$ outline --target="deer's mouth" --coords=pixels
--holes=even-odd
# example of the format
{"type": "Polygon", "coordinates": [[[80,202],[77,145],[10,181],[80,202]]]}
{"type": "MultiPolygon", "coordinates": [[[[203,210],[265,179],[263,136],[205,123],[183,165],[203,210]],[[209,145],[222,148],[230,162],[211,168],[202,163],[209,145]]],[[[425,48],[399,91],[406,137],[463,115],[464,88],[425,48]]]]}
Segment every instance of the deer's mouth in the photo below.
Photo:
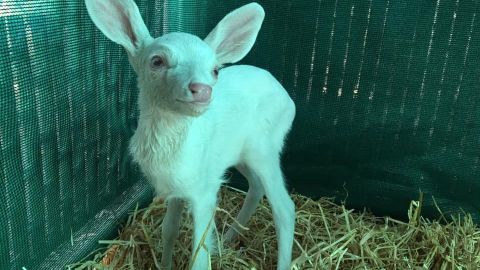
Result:
{"type": "Polygon", "coordinates": [[[196,106],[207,106],[211,103],[212,99],[206,100],[207,101],[202,101],[188,100],[176,99],[176,101],[181,103],[188,104],[196,106]]]}

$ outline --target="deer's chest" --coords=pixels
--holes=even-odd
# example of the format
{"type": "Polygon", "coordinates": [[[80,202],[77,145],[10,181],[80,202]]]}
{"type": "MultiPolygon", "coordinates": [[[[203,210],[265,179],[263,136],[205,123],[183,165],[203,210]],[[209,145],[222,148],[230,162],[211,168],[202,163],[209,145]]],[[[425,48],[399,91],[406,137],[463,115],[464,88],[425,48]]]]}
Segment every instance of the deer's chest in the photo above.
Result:
{"type": "Polygon", "coordinates": [[[135,161],[159,194],[164,197],[171,196],[186,197],[185,192],[191,189],[191,187],[201,185],[200,180],[208,178],[209,168],[205,162],[201,162],[204,151],[203,147],[189,140],[185,133],[173,133],[167,134],[163,133],[148,133],[148,130],[137,130],[130,142],[130,151],[135,161]]]}

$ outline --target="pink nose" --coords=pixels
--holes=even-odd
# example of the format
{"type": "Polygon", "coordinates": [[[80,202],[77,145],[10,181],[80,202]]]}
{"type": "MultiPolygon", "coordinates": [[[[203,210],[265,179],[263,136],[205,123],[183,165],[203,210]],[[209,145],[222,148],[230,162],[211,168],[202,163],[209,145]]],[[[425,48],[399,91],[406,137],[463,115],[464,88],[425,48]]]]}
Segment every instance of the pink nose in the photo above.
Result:
{"type": "Polygon", "coordinates": [[[212,89],[209,85],[201,83],[190,83],[188,87],[190,91],[195,102],[207,102],[210,100],[211,96],[212,89]]]}

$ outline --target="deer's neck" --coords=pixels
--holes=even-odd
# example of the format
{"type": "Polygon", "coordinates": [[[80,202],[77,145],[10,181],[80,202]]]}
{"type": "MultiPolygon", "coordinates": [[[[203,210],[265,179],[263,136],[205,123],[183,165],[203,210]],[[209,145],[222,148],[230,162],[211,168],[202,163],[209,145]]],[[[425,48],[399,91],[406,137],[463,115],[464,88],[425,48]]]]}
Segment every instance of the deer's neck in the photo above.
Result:
{"type": "Polygon", "coordinates": [[[185,140],[191,121],[188,117],[169,112],[157,108],[153,108],[148,110],[141,110],[138,126],[130,144],[130,149],[136,161],[141,165],[146,165],[152,162],[156,163],[160,162],[164,164],[168,164],[175,161],[181,147],[185,140]]]}

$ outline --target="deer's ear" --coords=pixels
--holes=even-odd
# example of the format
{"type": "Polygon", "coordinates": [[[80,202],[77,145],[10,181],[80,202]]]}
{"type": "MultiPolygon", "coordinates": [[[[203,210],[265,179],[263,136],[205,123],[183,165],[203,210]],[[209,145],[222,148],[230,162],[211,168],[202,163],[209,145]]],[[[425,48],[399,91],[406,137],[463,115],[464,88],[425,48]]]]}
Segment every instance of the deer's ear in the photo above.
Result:
{"type": "Polygon", "coordinates": [[[226,15],[210,33],[204,40],[215,52],[217,57],[217,61],[221,64],[230,63],[234,63],[239,61],[246,56],[253,46],[263,21],[265,14],[263,9],[258,3],[250,3],[239,8],[226,15]]]}
{"type": "Polygon", "coordinates": [[[147,39],[152,39],[142,19],[137,6],[132,0],[86,0],[85,2],[89,15],[94,23],[106,37],[125,48],[130,55],[135,55],[142,43],[147,39]]]}

